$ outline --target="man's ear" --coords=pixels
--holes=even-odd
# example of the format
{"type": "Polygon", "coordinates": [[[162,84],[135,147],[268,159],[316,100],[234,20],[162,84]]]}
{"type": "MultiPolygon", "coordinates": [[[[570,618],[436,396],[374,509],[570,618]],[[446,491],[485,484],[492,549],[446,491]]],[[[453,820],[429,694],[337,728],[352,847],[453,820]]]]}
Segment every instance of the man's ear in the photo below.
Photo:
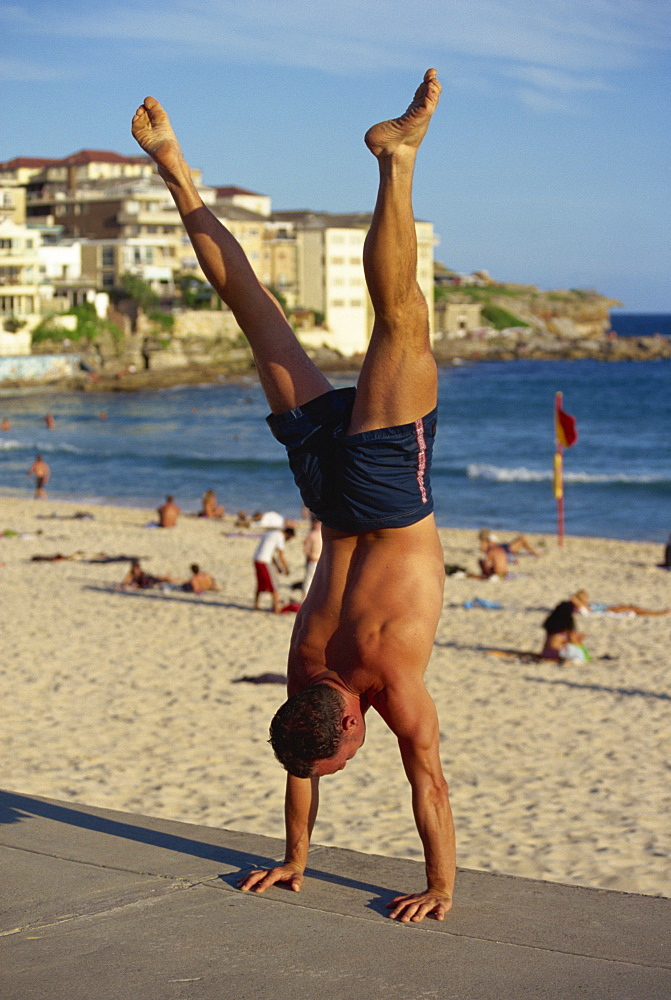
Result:
{"type": "Polygon", "coordinates": [[[347,732],[357,727],[358,721],[356,717],[352,715],[344,715],[342,719],[341,724],[343,731],[347,732]]]}

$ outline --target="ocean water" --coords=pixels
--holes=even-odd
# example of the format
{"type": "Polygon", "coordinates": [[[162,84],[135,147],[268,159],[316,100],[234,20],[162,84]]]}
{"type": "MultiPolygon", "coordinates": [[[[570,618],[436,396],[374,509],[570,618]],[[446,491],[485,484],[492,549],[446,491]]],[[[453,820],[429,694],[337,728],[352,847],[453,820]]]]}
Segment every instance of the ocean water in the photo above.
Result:
{"type": "MultiPolygon", "coordinates": [[[[566,533],[665,542],[671,529],[671,360],[609,363],[584,360],[483,362],[441,370],[439,382],[439,428],[435,446],[432,479],[438,524],[443,526],[548,532],[556,531],[556,505],[552,490],[554,392],[563,391],[565,409],[577,418],[578,442],[564,454],[566,533]]],[[[0,490],[4,495],[32,497],[32,482],[25,475],[37,451],[51,466],[49,497],[93,503],[118,503],[154,509],[170,491],[184,511],[197,511],[202,493],[211,486],[228,510],[278,509],[288,516],[298,516],[301,504],[282,449],[265,426],[266,404],[256,380],[127,394],[0,393],[0,417],[11,420],[11,430],[0,434],[0,490]],[[42,421],[46,412],[53,412],[57,425],[49,432],[42,421]]]]}
{"type": "Polygon", "coordinates": [[[612,312],[610,316],[611,327],[620,337],[638,337],[658,335],[671,338],[671,314],[612,312]]]}

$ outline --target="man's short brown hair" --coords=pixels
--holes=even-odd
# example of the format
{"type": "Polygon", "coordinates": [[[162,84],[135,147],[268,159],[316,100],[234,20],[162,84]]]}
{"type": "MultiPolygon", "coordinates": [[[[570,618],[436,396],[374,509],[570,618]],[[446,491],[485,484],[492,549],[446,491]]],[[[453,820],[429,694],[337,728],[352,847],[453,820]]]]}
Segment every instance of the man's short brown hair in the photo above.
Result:
{"type": "Polygon", "coordinates": [[[278,710],[270,725],[270,742],[277,759],[289,773],[297,777],[309,777],[316,761],[333,757],[337,753],[342,737],[342,722],[344,703],[340,693],[334,688],[325,684],[318,684],[292,696],[278,710]]]}

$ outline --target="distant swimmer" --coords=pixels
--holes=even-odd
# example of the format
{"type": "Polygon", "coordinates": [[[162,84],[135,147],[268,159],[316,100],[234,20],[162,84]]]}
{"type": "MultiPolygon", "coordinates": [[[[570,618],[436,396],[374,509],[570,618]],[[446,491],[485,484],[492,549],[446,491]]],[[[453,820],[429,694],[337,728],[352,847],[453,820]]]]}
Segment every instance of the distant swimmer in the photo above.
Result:
{"type": "Polygon", "coordinates": [[[428,69],[405,113],[371,127],[364,143],[378,162],[378,197],[362,254],[365,276],[375,316],[357,387],[335,389],[302,348],[276,299],[258,279],[238,242],[202,202],[165,111],[155,99],[148,96],[133,117],[132,132],[142,149],[152,157],[175,202],[207,280],[231,310],[251,346],[258,375],[272,413],[267,420],[275,437],[284,445],[303,503],[322,523],[323,548],[310,589],[296,617],[288,658],[288,699],[271,721],[271,746],[287,772],[285,808],[286,851],[283,863],[248,873],[239,883],[242,889],[263,892],[280,881],[297,892],[301,887],[318,806],[320,777],[340,771],[364,743],[366,713],[372,705],[397,737],[403,768],[410,784],[412,807],[425,858],[426,887],[390,902],[390,916],[403,922],[444,917],[451,907],[455,876],[455,840],[447,785],[441,767],[439,715],[423,681],[443,607],[444,562],[434,518],[430,471],[437,415],[437,367],[431,350],[428,306],[417,280],[418,247],[412,204],[412,181],[416,155],[437,106],[441,89],[435,69],[428,69]]]}
{"type": "Polygon", "coordinates": [[[44,422],[48,430],[54,429],[55,425],[55,420],[54,416],[49,412],[44,418],[44,422]]]}
{"type": "Polygon", "coordinates": [[[165,503],[158,507],[157,511],[159,518],[159,526],[166,528],[176,526],[180,510],[179,506],[175,503],[174,496],[170,494],[166,496],[165,503]]]}
{"type": "Polygon", "coordinates": [[[9,432],[11,429],[11,424],[8,418],[4,418],[0,425],[0,430],[3,432],[9,432]]]}
{"type": "Polygon", "coordinates": [[[35,499],[43,499],[47,496],[45,488],[50,478],[50,469],[47,463],[43,460],[41,455],[38,454],[26,475],[35,477],[35,499]]]}

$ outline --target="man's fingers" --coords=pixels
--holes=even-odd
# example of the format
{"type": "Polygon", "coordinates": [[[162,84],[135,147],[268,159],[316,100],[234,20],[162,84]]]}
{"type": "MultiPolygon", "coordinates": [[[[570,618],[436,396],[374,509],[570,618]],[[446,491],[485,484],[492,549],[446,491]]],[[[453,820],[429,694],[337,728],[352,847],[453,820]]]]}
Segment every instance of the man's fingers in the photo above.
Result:
{"type": "Polygon", "coordinates": [[[442,920],[451,907],[451,900],[438,898],[434,895],[426,894],[413,894],[396,897],[386,905],[393,911],[389,915],[391,919],[397,919],[401,922],[421,922],[426,916],[431,915],[437,920],[442,920]]]}
{"type": "Polygon", "coordinates": [[[251,891],[262,893],[275,884],[280,882],[284,883],[294,891],[300,891],[303,879],[302,873],[280,868],[269,870],[255,870],[238,880],[238,887],[243,891],[251,891]]]}

